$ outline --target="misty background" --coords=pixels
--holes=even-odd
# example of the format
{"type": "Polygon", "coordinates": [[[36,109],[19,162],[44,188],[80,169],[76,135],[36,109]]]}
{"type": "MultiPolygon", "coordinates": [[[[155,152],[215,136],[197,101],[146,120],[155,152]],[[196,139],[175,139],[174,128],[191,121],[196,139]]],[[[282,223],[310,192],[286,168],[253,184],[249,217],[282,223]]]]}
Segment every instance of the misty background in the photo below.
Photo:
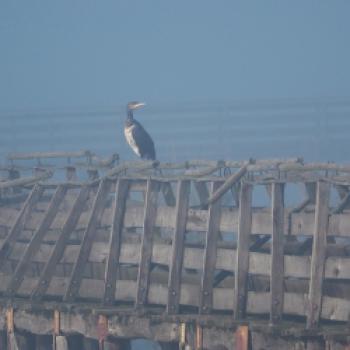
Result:
{"type": "Polygon", "coordinates": [[[349,43],[350,25],[350,2],[345,0],[327,1],[208,1],[100,1],[82,0],[40,1],[1,0],[0,5],[0,159],[10,152],[89,149],[101,155],[119,152],[122,159],[136,159],[126,145],[122,133],[126,103],[130,100],[145,101],[148,105],[135,116],[147,129],[154,139],[159,160],[174,161],[193,158],[230,159],[286,157],[302,156],[309,161],[347,161],[350,102],[350,47],[349,43]]]}

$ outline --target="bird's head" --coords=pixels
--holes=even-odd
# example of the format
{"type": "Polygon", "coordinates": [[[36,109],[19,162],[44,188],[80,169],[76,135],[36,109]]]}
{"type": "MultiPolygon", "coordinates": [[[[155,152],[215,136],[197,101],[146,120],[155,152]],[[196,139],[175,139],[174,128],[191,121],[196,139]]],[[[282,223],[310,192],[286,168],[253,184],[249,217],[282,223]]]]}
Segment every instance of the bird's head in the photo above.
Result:
{"type": "Polygon", "coordinates": [[[135,110],[140,108],[146,105],[142,102],[132,101],[127,104],[127,109],[130,110],[135,110]]]}

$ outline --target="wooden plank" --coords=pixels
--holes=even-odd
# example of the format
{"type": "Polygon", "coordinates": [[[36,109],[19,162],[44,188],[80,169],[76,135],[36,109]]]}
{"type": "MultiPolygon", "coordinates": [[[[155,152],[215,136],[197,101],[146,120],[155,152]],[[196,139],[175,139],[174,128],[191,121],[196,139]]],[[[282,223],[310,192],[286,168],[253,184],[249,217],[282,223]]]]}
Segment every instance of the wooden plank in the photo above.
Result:
{"type": "Polygon", "coordinates": [[[321,314],[322,294],[322,289],[324,276],[325,262],[326,256],[325,256],[327,241],[328,220],[329,214],[328,206],[330,191],[330,187],[329,183],[319,181],[317,185],[316,206],[315,216],[314,237],[312,251],[310,279],[309,296],[309,306],[307,314],[307,328],[312,328],[317,326],[321,314]]]}
{"type": "Polygon", "coordinates": [[[175,228],[173,233],[172,248],[170,264],[168,286],[168,296],[167,311],[169,314],[178,313],[179,307],[180,294],[181,272],[183,264],[184,242],[188,207],[190,190],[190,181],[186,180],[180,180],[178,183],[177,190],[176,213],[174,226],[175,228]]]}
{"type": "MultiPolygon", "coordinates": [[[[219,233],[219,229],[221,208],[221,199],[219,198],[209,205],[208,214],[208,218],[206,235],[205,242],[205,247],[203,263],[203,269],[201,281],[200,305],[199,312],[202,313],[207,313],[211,312],[213,304],[213,284],[217,253],[217,238],[219,233]]],[[[212,182],[211,187],[211,193],[215,193],[222,184],[221,180],[216,182],[212,182]]]]}
{"type": "Polygon", "coordinates": [[[88,225],[84,233],[82,241],[80,247],[78,256],[74,265],[73,269],[67,289],[64,297],[64,301],[72,301],[77,295],[79,291],[81,281],[86,263],[88,259],[94,237],[95,232],[97,225],[101,218],[105,205],[107,196],[110,190],[111,184],[110,180],[104,179],[100,181],[98,190],[94,200],[93,206],[91,211],[89,220],[88,225]]]}
{"type": "Polygon", "coordinates": [[[159,183],[149,179],[147,182],[146,196],[145,201],[144,213],[143,232],[140,255],[140,259],[138,272],[137,283],[137,291],[135,303],[135,307],[138,308],[145,304],[147,297],[149,281],[151,257],[152,257],[153,234],[153,230],[155,225],[155,221],[157,209],[157,199],[158,193],[159,183]]]}
{"type": "MultiPolygon", "coordinates": [[[[59,261],[63,254],[66,242],[69,236],[76,225],[82,212],[90,190],[90,188],[84,185],[81,189],[76,199],[66,220],[59,237],[56,241],[54,247],[46,264],[42,272],[38,282],[37,287],[33,290],[32,297],[34,299],[40,299],[45,293],[49,285],[57,264],[59,261]]],[[[77,252],[72,256],[76,256],[77,252]]]]}
{"type": "Polygon", "coordinates": [[[116,186],[116,192],[113,211],[114,210],[109,244],[108,251],[108,256],[105,273],[105,290],[103,300],[104,304],[111,304],[114,300],[118,267],[121,243],[121,239],[126,202],[129,191],[129,180],[118,179],[116,186]]]}
{"type": "Polygon", "coordinates": [[[36,185],[28,196],[22,208],[18,214],[15,221],[2,245],[0,249],[0,266],[3,265],[4,261],[11,251],[14,243],[24,226],[25,221],[29,214],[37,203],[41,196],[44,190],[42,186],[36,185]]]}
{"type": "Polygon", "coordinates": [[[270,324],[277,324],[282,318],[283,309],[284,281],[284,251],[283,247],[284,241],[284,184],[274,183],[272,185],[272,206],[271,210],[272,228],[271,264],[270,283],[271,306],[270,307],[270,324]]]}
{"type": "MultiPolygon", "coordinates": [[[[314,228],[314,212],[302,212],[300,213],[292,213],[290,220],[290,234],[295,235],[312,236],[314,228]]],[[[342,213],[330,215],[329,222],[329,236],[350,237],[350,213],[346,211],[342,213]]],[[[267,208],[253,208],[252,219],[252,234],[270,234],[272,231],[270,212],[267,208]]],[[[207,220],[207,210],[202,210],[190,208],[188,211],[188,219],[186,225],[186,230],[191,231],[205,231],[207,220]]],[[[223,208],[221,216],[220,227],[220,232],[237,232],[239,211],[235,208],[223,208]]],[[[124,225],[126,228],[133,227],[142,227],[144,214],[142,206],[133,205],[129,207],[125,214],[124,225]]],[[[171,228],[174,221],[175,213],[175,207],[162,206],[158,208],[156,219],[156,226],[171,228]]],[[[19,214],[15,208],[3,207],[0,210],[0,226],[10,229],[12,220],[19,214]]],[[[35,230],[40,223],[41,219],[40,213],[33,212],[26,222],[26,229],[31,230],[35,230]]],[[[59,212],[52,225],[51,230],[61,230],[68,212],[66,211],[59,212]]],[[[99,228],[103,228],[110,227],[111,223],[112,209],[107,207],[103,214],[99,228]]],[[[81,219],[78,224],[76,230],[85,230],[89,219],[89,212],[84,212],[81,219]]],[[[285,208],[285,233],[289,223],[287,218],[290,213],[291,208],[285,208]]]]}
{"type": "Polygon", "coordinates": [[[44,180],[52,176],[53,173],[47,170],[45,170],[40,174],[42,175],[27,177],[19,178],[17,179],[0,182],[0,189],[5,189],[13,187],[24,186],[34,184],[37,182],[44,180]]]}
{"type": "Polygon", "coordinates": [[[19,262],[14,273],[5,293],[6,295],[11,296],[16,293],[16,292],[23,280],[24,275],[26,270],[30,264],[32,256],[37,252],[40,246],[41,241],[43,237],[46,233],[50,226],[67,191],[67,187],[63,185],[57,186],[57,188],[51,200],[48,208],[44,216],[40,225],[34,234],[24,253],[19,262]]]}
{"type": "Polygon", "coordinates": [[[240,203],[239,210],[239,217],[237,249],[236,260],[234,305],[233,303],[234,313],[234,318],[237,320],[245,317],[247,297],[247,281],[249,266],[249,249],[252,218],[252,211],[251,207],[252,201],[252,185],[247,183],[242,183],[239,202],[240,203]]]}

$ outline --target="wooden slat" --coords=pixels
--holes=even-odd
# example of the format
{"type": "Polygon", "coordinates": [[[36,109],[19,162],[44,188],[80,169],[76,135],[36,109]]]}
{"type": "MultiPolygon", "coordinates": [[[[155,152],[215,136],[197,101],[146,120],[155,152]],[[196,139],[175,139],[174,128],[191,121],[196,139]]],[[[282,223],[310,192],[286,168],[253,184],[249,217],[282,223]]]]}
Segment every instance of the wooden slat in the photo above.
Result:
{"type": "MultiPolygon", "coordinates": [[[[201,284],[200,304],[199,311],[201,313],[207,313],[211,312],[213,305],[213,284],[216,261],[217,253],[217,240],[219,231],[221,208],[221,200],[219,197],[214,203],[209,206],[208,213],[207,231],[206,232],[205,246],[201,284]]],[[[215,193],[222,184],[221,180],[211,184],[211,194],[215,193]]]]}
{"type": "MultiPolygon", "coordinates": [[[[290,235],[313,236],[314,212],[291,213],[290,224],[290,235]]],[[[329,224],[329,236],[350,237],[350,214],[346,211],[340,214],[330,215],[329,224]]],[[[270,211],[265,208],[254,208],[252,216],[252,234],[270,234],[272,230],[271,223],[270,211]]],[[[191,208],[188,212],[188,217],[186,229],[190,231],[206,231],[207,210],[200,210],[191,208]]],[[[235,208],[227,208],[223,207],[221,216],[220,229],[221,232],[237,232],[239,211],[235,208]]],[[[124,225],[126,228],[133,227],[142,227],[144,214],[142,206],[130,206],[125,214],[124,225]]],[[[175,207],[161,206],[157,210],[156,225],[160,227],[172,227],[168,224],[174,222],[175,212],[175,207]]],[[[2,207],[0,210],[0,226],[10,229],[10,224],[19,213],[16,209],[8,207],[2,207]]],[[[37,212],[33,212],[26,222],[26,229],[31,230],[35,230],[40,223],[41,219],[41,214],[37,212]]],[[[57,217],[54,221],[51,228],[53,230],[61,230],[68,212],[63,211],[58,213],[57,217]]],[[[110,227],[112,212],[112,208],[105,208],[101,222],[100,227],[110,227]]],[[[89,217],[88,212],[84,212],[81,219],[78,224],[77,230],[86,230],[89,217]]],[[[285,208],[285,227],[289,226],[287,218],[290,213],[290,208],[285,208]]]]}
{"type": "Polygon", "coordinates": [[[307,314],[307,327],[312,328],[317,326],[321,314],[322,292],[323,281],[324,277],[325,261],[326,256],[325,255],[327,242],[326,240],[327,236],[329,212],[328,206],[330,191],[330,187],[329,183],[319,181],[317,185],[316,206],[315,216],[314,237],[312,251],[309,295],[309,306],[307,314]]]}
{"type": "Polygon", "coordinates": [[[11,295],[15,294],[18,288],[22,282],[24,274],[27,268],[30,264],[31,259],[39,249],[43,236],[45,235],[56,215],[59,207],[67,191],[67,187],[63,185],[57,186],[57,188],[52,198],[48,208],[44,217],[40,225],[34,234],[31,240],[19,262],[14,273],[10,282],[7,288],[6,294],[11,296],[11,295]]]}
{"type": "Polygon", "coordinates": [[[149,281],[151,257],[152,257],[153,234],[153,230],[155,225],[155,221],[157,209],[157,199],[158,193],[159,183],[149,179],[147,182],[146,196],[145,201],[144,212],[143,233],[141,246],[140,259],[137,281],[137,291],[135,303],[135,307],[138,308],[145,304],[147,297],[149,281]]]}
{"type": "Polygon", "coordinates": [[[283,297],[284,293],[283,289],[284,277],[284,253],[283,249],[284,237],[284,184],[274,183],[272,185],[272,207],[271,209],[272,213],[271,217],[272,221],[272,235],[271,258],[270,288],[271,301],[270,312],[270,323],[275,324],[281,320],[283,311],[283,297]]]}
{"type": "Polygon", "coordinates": [[[175,227],[173,235],[172,246],[172,251],[171,255],[168,285],[168,295],[167,312],[170,314],[177,313],[179,308],[180,293],[181,273],[183,263],[184,243],[186,223],[190,189],[190,181],[186,180],[182,180],[178,182],[177,192],[176,213],[174,227],[175,227]]]}
{"type": "Polygon", "coordinates": [[[11,251],[13,243],[14,243],[24,226],[26,219],[40,198],[44,190],[42,186],[36,185],[33,189],[29,195],[22,208],[18,214],[15,221],[2,245],[0,249],[0,266],[2,266],[5,259],[11,251]]]}
{"type": "Polygon", "coordinates": [[[100,220],[105,206],[106,198],[109,192],[111,184],[109,180],[103,178],[99,185],[98,191],[94,200],[93,207],[91,211],[89,221],[81,243],[78,256],[73,268],[69,283],[64,298],[65,301],[72,301],[77,295],[79,291],[80,285],[84,270],[86,262],[87,262],[96,228],[97,225],[100,220]]]}
{"type": "Polygon", "coordinates": [[[234,311],[234,318],[237,320],[245,317],[247,290],[247,281],[249,266],[249,251],[250,237],[252,222],[252,185],[247,183],[242,183],[239,202],[240,203],[239,210],[238,240],[237,247],[235,278],[234,311]]]}
{"type": "Polygon", "coordinates": [[[66,242],[68,239],[70,234],[75,227],[83,210],[86,201],[89,193],[90,188],[86,186],[82,187],[71,209],[63,227],[60,235],[57,240],[49,258],[43,270],[38,283],[32,294],[32,299],[40,299],[45,293],[48,287],[55,270],[56,266],[63,254],[65,247],[66,242]]]}
{"type": "Polygon", "coordinates": [[[118,267],[121,243],[121,237],[123,226],[123,222],[127,197],[129,192],[129,180],[118,179],[116,186],[116,192],[113,211],[114,209],[108,252],[109,250],[105,273],[105,288],[103,300],[104,304],[111,304],[114,300],[118,267]]]}

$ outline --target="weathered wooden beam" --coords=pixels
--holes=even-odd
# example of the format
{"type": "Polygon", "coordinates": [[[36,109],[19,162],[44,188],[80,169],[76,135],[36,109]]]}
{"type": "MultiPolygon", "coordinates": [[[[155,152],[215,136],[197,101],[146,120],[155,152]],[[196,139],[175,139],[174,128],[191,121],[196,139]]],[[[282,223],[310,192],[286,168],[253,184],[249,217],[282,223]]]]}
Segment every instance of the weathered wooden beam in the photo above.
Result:
{"type": "Polygon", "coordinates": [[[312,328],[317,326],[321,315],[322,297],[322,290],[324,275],[326,255],[325,255],[327,242],[326,238],[327,236],[329,213],[328,205],[330,193],[330,184],[322,181],[319,181],[317,185],[316,207],[315,216],[314,237],[313,241],[311,265],[309,295],[308,297],[309,305],[307,313],[307,328],[312,328]]]}
{"type": "Polygon", "coordinates": [[[135,308],[139,308],[146,303],[148,290],[150,270],[151,259],[152,255],[153,235],[153,231],[155,224],[156,215],[157,209],[157,202],[159,183],[149,179],[147,182],[146,198],[145,199],[144,212],[143,233],[141,247],[139,267],[137,281],[137,290],[135,304],[135,308]]]}
{"type": "Polygon", "coordinates": [[[272,213],[271,217],[272,221],[272,235],[271,258],[270,283],[271,302],[270,315],[270,320],[271,324],[277,324],[282,318],[283,309],[284,283],[284,209],[284,184],[273,183],[272,186],[272,206],[271,211],[272,213]]]}
{"type": "Polygon", "coordinates": [[[52,199],[39,227],[35,232],[23,255],[20,260],[12,277],[5,293],[6,295],[11,296],[16,293],[16,292],[23,280],[25,272],[30,264],[32,256],[37,252],[40,246],[42,238],[46,233],[55,217],[57,213],[59,207],[68,189],[63,185],[58,187],[53,195],[52,199]]]}
{"type": "Polygon", "coordinates": [[[36,185],[30,193],[22,208],[18,214],[15,221],[10,230],[0,249],[0,265],[4,265],[3,264],[6,258],[10,253],[14,243],[24,226],[26,219],[33,208],[37,203],[41,196],[44,190],[41,186],[36,185]]]}
{"type": "MultiPolygon", "coordinates": [[[[203,313],[203,314],[211,312],[213,305],[213,283],[217,253],[217,239],[219,234],[219,230],[221,207],[221,201],[218,199],[209,205],[207,228],[205,239],[205,246],[203,264],[203,269],[201,281],[201,290],[199,308],[199,313],[203,313]]],[[[211,187],[211,194],[215,193],[222,184],[222,182],[212,182],[211,187]]]]}
{"type": "Polygon", "coordinates": [[[244,176],[247,171],[247,165],[242,166],[237,172],[233,174],[229,177],[226,180],[221,186],[221,187],[216,189],[214,193],[212,193],[207,202],[207,206],[214,203],[228,190],[244,176]]]}
{"type": "Polygon", "coordinates": [[[168,292],[168,296],[167,311],[169,314],[178,313],[180,296],[181,272],[183,264],[184,244],[185,232],[189,199],[190,189],[190,180],[182,180],[178,182],[177,189],[176,214],[175,219],[173,236],[171,257],[169,269],[168,292]]]}
{"type": "MultiPolygon", "coordinates": [[[[302,212],[300,213],[292,213],[290,220],[290,235],[313,235],[314,212],[302,212]]],[[[346,210],[343,213],[330,215],[329,224],[329,236],[350,237],[350,215],[346,210]]],[[[272,229],[271,227],[270,212],[265,208],[253,208],[252,217],[252,234],[270,234],[272,229]]],[[[190,208],[188,212],[188,218],[186,226],[186,230],[191,231],[206,231],[207,210],[203,210],[190,208]]],[[[223,207],[220,224],[220,232],[237,232],[238,220],[238,210],[235,208],[227,208],[223,207]]],[[[142,227],[143,221],[143,207],[139,205],[128,206],[125,216],[124,223],[125,228],[134,227],[142,227]]],[[[175,207],[163,206],[159,206],[157,211],[156,220],[156,227],[162,227],[171,228],[174,221],[175,211],[175,207]]],[[[10,230],[11,228],[11,223],[18,214],[16,208],[2,207],[0,211],[0,225],[10,230]]],[[[57,230],[61,230],[68,212],[64,210],[59,212],[52,225],[51,230],[56,232],[49,232],[49,240],[57,239],[57,230]]],[[[26,230],[35,230],[41,222],[41,214],[34,211],[26,221],[26,230]]],[[[111,227],[112,208],[105,208],[99,228],[103,229],[111,227]]],[[[89,218],[89,212],[84,212],[76,228],[77,233],[86,229],[89,218]]],[[[291,208],[285,208],[285,226],[288,227],[288,223],[287,216],[290,214],[291,208]]],[[[28,237],[28,231],[24,231],[22,237],[28,237]]]]}
{"type": "Polygon", "coordinates": [[[46,264],[42,272],[37,285],[33,291],[31,297],[34,299],[40,299],[45,293],[49,285],[57,264],[61,258],[64,252],[65,246],[69,236],[76,225],[82,212],[87,198],[89,193],[90,189],[89,187],[82,187],[74,203],[64,224],[61,232],[55,243],[54,247],[46,264]]]}
{"type": "Polygon", "coordinates": [[[253,188],[251,184],[243,182],[241,187],[240,196],[238,235],[236,260],[235,269],[235,286],[233,306],[234,312],[234,319],[238,320],[245,317],[247,298],[247,285],[249,266],[249,248],[251,228],[252,218],[252,210],[251,206],[252,202],[252,192],[253,188]]]}
{"type": "Polygon", "coordinates": [[[79,292],[80,285],[82,278],[86,262],[87,262],[90,252],[96,227],[101,218],[104,208],[107,196],[110,190],[111,183],[108,179],[103,179],[100,183],[97,193],[95,197],[88,224],[81,243],[78,256],[74,265],[73,269],[68,286],[66,292],[64,296],[64,301],[72,301],[76,297],[79,292]]]}
{"type": "Polygon", "coordinates": [[[103,300],[104,304],[110,304],[114,302],[116,284],[118,267],[121,244],[121,239],[126,202],[129,191],[129,180],[118,179],[116,186],[116,191],[114,204],[113,211],[114,211],[113,216],[110,237],[109,246],[109,250],[105,273],[105,288],[103,300]]]}
{"type": "Polygon", "coordinates": [[[45,170],[39,174],[41,175],[22,178],[0,182],[0,189],[4,189],[13,187],[24,186],[34,184],[40,181],[50,178],[53,174],[50,170],[45,170]]]}

